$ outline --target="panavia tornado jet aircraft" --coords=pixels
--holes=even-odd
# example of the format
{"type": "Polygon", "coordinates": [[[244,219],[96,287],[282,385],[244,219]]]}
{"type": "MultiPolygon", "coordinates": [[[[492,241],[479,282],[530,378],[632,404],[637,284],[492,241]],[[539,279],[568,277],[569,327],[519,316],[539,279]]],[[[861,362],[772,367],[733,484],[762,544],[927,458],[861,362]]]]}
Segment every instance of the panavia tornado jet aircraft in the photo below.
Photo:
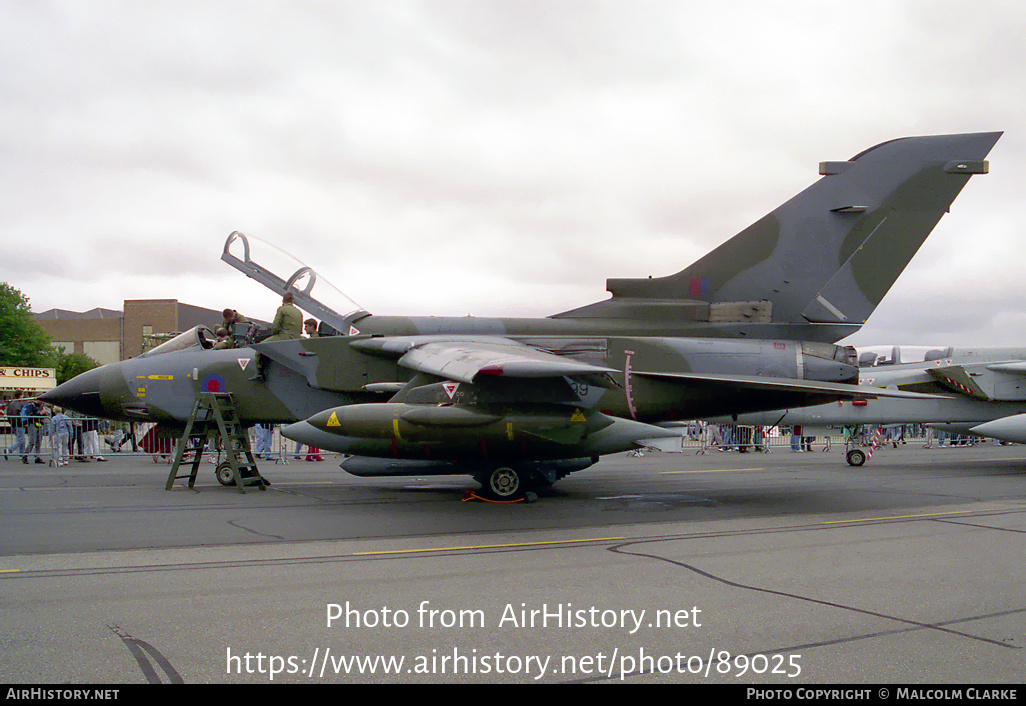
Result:
{"type": "Polygon", "coordinates": [[[317,274],[303,265],[285,279],[257,262],[251,250],[260,242],[235,232],[227,240],[222,259],[278,293],[293,292],[296,305],[322,320],[319,337],[254,344],[228,350],[211,350],[209,331],[192,330],[140,357],[87,372],[46,394],[46,399],[96,416],[183,425],[201,391],[229,392],[245,422],[293,422],[284,435],[302,442],[353,455],[342,468],[357,475],[470,473],[499,497],[519,493],[527,483],[548,483],[595,462],[599,455],[630,449],[641,440],[670,434],[653,422],[812,404],[860,396],[853,350],[832,343],[860,328],[972,175],[988,172],[986,158],[1000,132],[897,139],[869,149],[847,161],[820,163],[821,179],[689,267],[662,278],[608,280],[609,299],[543,319],[373,316],[334,290],[314,296],[317,274]],[[257,351],[269,361],[263,381],[251,379],[257,351]]]}
{"type": "MultiPolygon", "coordinates": [[[[860,382],[865,385],[909,391],[924,394],[920,399],[871,398],[851,403],[846,402],[741,415],[737,418],[740,423],[770,425],[884,425],[924,423],[941,430],[1026,443],[1026,348],[981,348],[969,349],[923,346],[875,346],[859,349],[860,382]]],[[[867,458],[859,449],[848,452],[848,463],[860,466],[867,458]]]]}

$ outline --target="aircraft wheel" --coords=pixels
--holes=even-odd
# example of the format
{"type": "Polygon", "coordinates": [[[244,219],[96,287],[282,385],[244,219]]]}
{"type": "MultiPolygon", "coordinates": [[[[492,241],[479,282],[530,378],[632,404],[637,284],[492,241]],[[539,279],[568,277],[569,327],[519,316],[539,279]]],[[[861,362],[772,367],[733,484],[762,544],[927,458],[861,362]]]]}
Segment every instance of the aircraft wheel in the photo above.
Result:
{"type": "Polygon", "coordinates": [[[234,486],[235,482],[234,475],[230,463],[227,461],[223,461],[215,468],[215,474],[219,483],[224,486],[234,486]]]}
{"type": "Polygon", "coordinates": [[[485,485],[486,490],[495,498],[505,500],[517,497],[523,491],[525,484],[520,472],[511,467],[500,467],[493,470],[488,474],[485,485]]]}
{"type": "Polygon", "coordinates": [[[867,458],[866,453],[858,449],[852,449],[847,452],[846,459],[849,465],[854,466],[861,466],[865,463],[867,458]]]}

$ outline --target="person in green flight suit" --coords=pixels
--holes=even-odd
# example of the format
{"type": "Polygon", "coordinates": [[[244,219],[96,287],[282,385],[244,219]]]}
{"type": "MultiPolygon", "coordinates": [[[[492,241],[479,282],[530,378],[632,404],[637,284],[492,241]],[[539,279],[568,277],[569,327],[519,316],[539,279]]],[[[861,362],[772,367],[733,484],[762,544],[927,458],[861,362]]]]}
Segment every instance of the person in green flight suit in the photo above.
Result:
{"type": "Polygon", "coordinates": [[[236,348],[237,344],[233,329],[234,324],[239,323],[249,323],[248,319],[235,310],[230,308],[225,308],[222,313],[223,318],[222,327],[228,332],[228,336],[226,340],[227,344],[221,348],[236,348]]]}
{"type": "MultiPolygon", "coordinates": [[[[301,338],[303,327],[303,314],[294,304],[294,296],[292,292],[286,292],[283,296],[281,305],[277,310],[272,324],[271,335],[261,342],[268,342],[297,339],[301,338]]],[[[256,353],[257,372],[250,380],[261,381],[265,380],[266,357],[256,353]]]]}
{"type": "Polygon", "coordinates": [[[304,323],[304,330],[309,338],[314,338],[319,337],[318,328],[318,324],[316,320],[312,318],[308,318],[304,323]]]}
{"type": "Polygon", "coordinates": [[[221,350],[235,347],[232,343],[230,333],[223,327],[218,327],[216,331],[215,330],[216,341],[212,347],[212,350],[221,350]]]}

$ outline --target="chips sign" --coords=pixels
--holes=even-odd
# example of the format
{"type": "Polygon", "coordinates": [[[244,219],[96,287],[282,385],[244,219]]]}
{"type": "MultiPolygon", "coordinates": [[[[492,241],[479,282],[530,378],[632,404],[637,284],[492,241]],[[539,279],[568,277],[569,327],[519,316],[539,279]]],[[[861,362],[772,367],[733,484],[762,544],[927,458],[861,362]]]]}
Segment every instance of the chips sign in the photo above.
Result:
{"type": "Polygon", "coordinates": [[[55,368],[0,367],[0,391],[14,391],[18,390],[43,391],[56,388],[56,373],[55,368]]]}

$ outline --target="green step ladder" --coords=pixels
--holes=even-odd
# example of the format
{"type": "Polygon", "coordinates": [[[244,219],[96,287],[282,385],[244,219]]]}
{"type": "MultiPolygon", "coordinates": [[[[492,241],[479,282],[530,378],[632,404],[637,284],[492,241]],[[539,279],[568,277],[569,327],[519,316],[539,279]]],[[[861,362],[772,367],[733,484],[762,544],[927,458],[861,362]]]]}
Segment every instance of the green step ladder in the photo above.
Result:
{"type": "Polygon", "coordinates": [[[219,481],[224,485],[235,484],[239,493],[245,493],[245,486],[256,486],[263,492],[270,483],[260,476],[249,442],[248,433],[241,423],[230,393],[203,392],[198,395],[183,434],[177,445],[175,456],[164,490],[171,490],[175,480],[189,478],[188,487],[193,488],[199,468],[202,461],[203,450],[209,436],[216,435],[227,457],[226,461],[218,464],[216,472],[219,481]],[[177,475],[185,454],[192,450],[196,451],[189,472],[182,475],[177,475]],[[190,445],[192,439],[198,439],[197,443],[190,445]]]}

